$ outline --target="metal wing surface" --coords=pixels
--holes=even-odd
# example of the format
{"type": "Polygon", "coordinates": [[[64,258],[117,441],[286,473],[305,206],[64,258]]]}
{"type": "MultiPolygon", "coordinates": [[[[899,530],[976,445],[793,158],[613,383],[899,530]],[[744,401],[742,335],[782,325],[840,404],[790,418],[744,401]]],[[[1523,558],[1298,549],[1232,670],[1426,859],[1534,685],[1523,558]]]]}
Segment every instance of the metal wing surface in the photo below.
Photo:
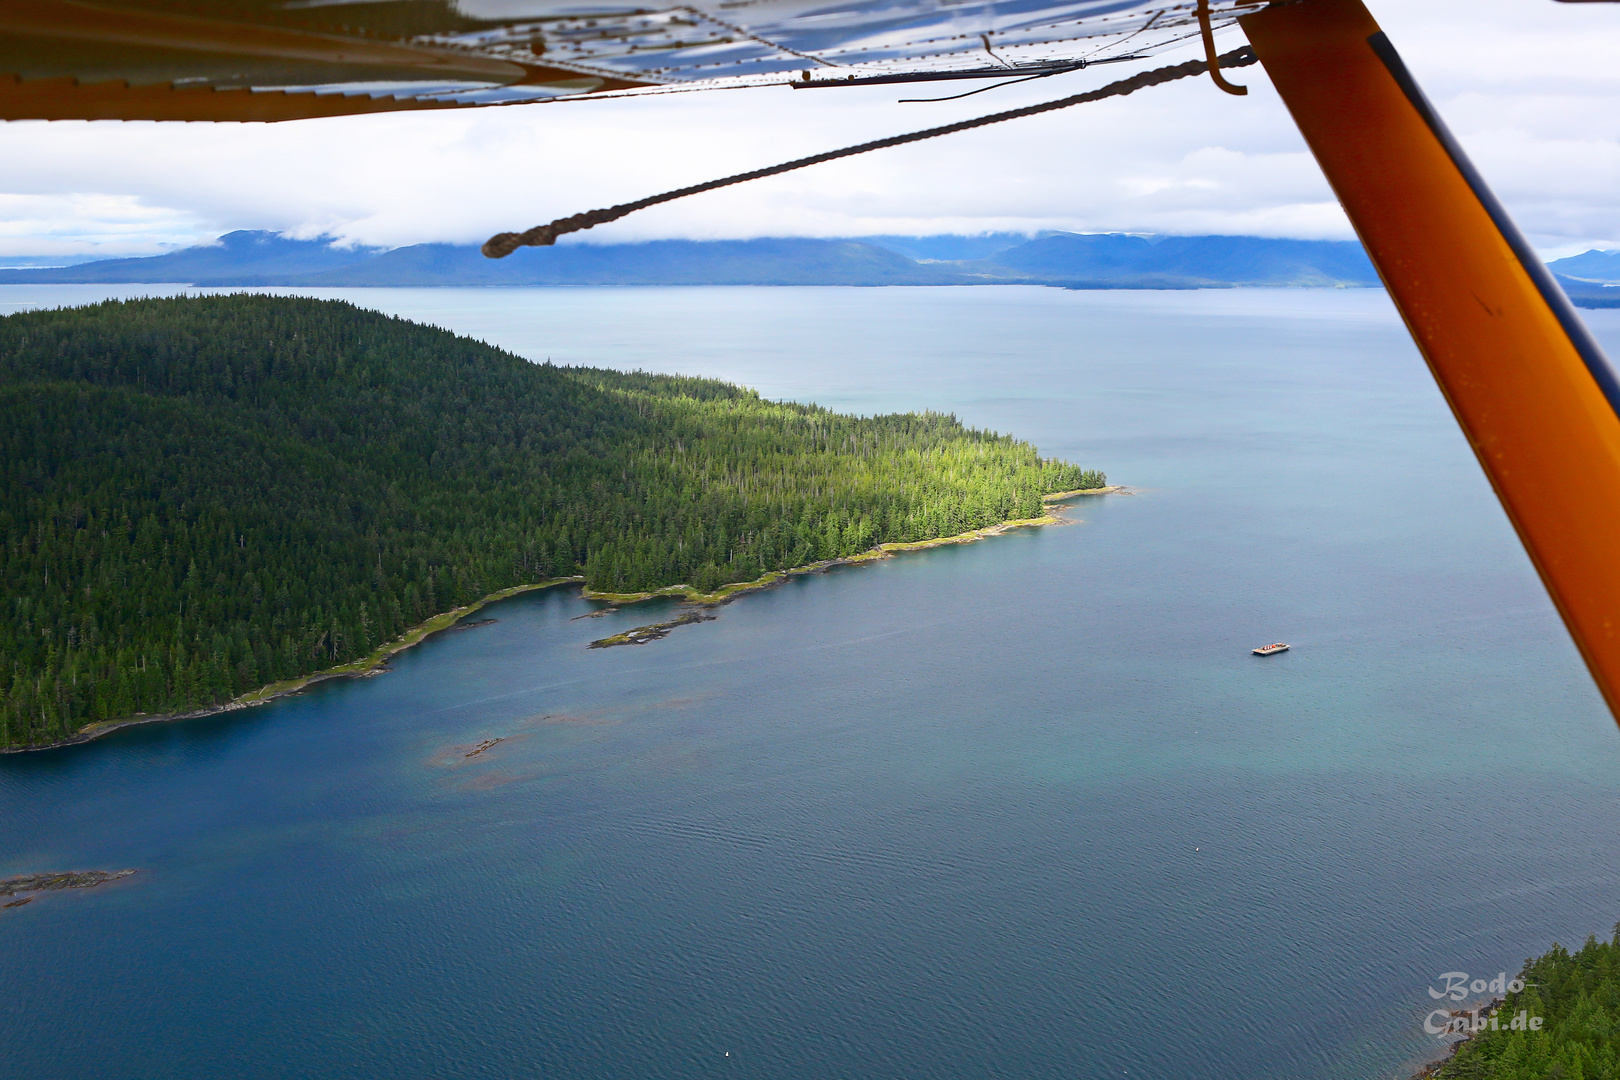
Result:
{"type": "MultiPolygon", "coordinates": [[[[0,119],[278,120],[383,111],[507,105],[609,92],[642,94],[733,85],[783,83],[816,87],[875,79],[966,78],[1039,73],[1153,54],[1198,34],[1196,5],[1133,0],[707,0],[676,6],[593,0],[254,0],[0,0],[0,119]]],[[[1217,27],[1263,6],[1262,0],[1217,0],[1212,5],[1217,27]]]]}

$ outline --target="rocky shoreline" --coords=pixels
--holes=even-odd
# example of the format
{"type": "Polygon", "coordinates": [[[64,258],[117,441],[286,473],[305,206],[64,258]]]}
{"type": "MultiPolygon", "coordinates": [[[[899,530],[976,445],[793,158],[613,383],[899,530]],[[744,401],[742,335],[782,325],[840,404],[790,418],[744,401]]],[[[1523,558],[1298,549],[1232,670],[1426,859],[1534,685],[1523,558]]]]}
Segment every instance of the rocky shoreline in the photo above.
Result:
{"type": "Polygon", "coordinates": [[[1067,519],[1053,513],[1051,507],[1084,496],[1132,493],[1120,484],[1102,488],[1073,490],[1045,495],[1042,500],[1047,512],[1036,518],[1011,520],[958,534],[921,541],[885,543],[854,555],[824,560],[779,571],[770,571],[751,581],[724,585],[710,593],[704,593],[689,585],[677,584],[652,591],[635,593],[614,593],[583,589],[581,594],[588,599],[607,601],[610,607],[581,617],[595,617],[621,606],[661,597],[679,597],[692,604],[713,607],[745,593],[769,588],[791,577],[822,572],[839,566],[854,565],[888,558],[899,553],[974,542],[1003,534],[1014,529],[1068,523],[1067,519]]]}
{"type": "Polygon", "coordinates": [[[697,609],[671,620],[637,628],[591,642],[587,648],[606,648],[620,645],[643,644],[663,638],[676,627],[714,619],[712,615],[702,614],[745,594],[773,587],[793,577],[826,571],[840,566],[855,565],[889,558],[899,553],[974,542],[1003,534],[1013,529],[1067,523],[1067,519],[1052,512],[1055,505],[1083,496],[1109,494],[1131,494],[1125,486],[1116,485],[1101,488],[1073,490],[1046,495],[1041,498],[1048,511],[1038,518],[1012,520],[954,535],[922,541],[886,543],[854,555],[826,560],[778,571],[771,571],[752,581],[725,585],[711,593],[703,593],[688,585],[676,585],[649,592],[623,594],[581,590],[586,599],[608,601],[608,606],[575,618],[595,618],[617,611],[622,606],[660,597],[679,597],[697,609]]]}
{"type": "Polygon", "coordinates": [[[300,692],[327,679],[371,677],[385,673],[388,659],[440,632],[456,629],[469,629],[496,621],[488,618],[462,627],[456,625],[461,619],[496,601],[527,592],[583,581],[583,577],[576,575],[501,590],[472,603],[433,617],[359,660],[294,679],[273,683],[224,703],[171,714],[143,714],[85,725],[69,738],[37,745],[0,748],[0,753],[18,753],[56,749],[86,743],[125,728],[147,724],[196,719],[259,705],[300,692]]]}
{"type": "MultiPolygon", "coordinates": [[[[304,690],[327,679],[369,677],[384,673],[389,658],[445,630],[474,628],[495,621],[490,619],[457,626],[461,619],[500,599],[568,583],[583,583],[583,576],[576,575],[500,590],[470,604],[436,616],[359,660],[298,678],[271,684],[221,704],[170,714],[139,715],[89,724],[67,739],[41,745],[0,748],[0,754],[49,750],[86,743],[118,730],[139,725],[200,718],[260,705],[304,690]]],[[[752,581],[726,585],[706,594],[686,585],[675,585],[651,592],[628,594],[604,593],[582,588],[584,598],[609,601],[609,607],[588,616],[602,615],[623,605],[664,596],[676,596],[702,609],[711,609],[744,594],[774,586],[792,577],[888,558],[898,553],[976,541],[1003,534],[1011,529],[1066,523],[1066,519],[1050,511],[1056,505],[1082,496],[1132,493],[1122,485],[1054,493],[1041,497],[1047,512],[1038,518],[1011,520],[959,534],[922,541],[883,544],[858,554],[767,573],[752,581]]],[[[624,644],[641,644],[660,639],[679,626],[714,618],[691,611],[679,618],[643,627],[589,643],[592,649],[624,644]]]]}
{"type": "MultiPolygon", "coordinates": [[[[1451,1046],[1445,1056],[1426,1064],[1413,1074],[1410,1080],[1432,1080],[1455,1056],[1460,1048],[1468,1043],[1473,1036],[1471,1032],[1456,1040],[1451,1046]]],[[[1479,1016],[1482,1020],[1493,1016],[1503,1005],[1506,999],[1498,997],[1487,1003],[1477,1006],[1473,1009],[1451,1009],[1448,1015],[1452,1018],[1479,1016]]]]}

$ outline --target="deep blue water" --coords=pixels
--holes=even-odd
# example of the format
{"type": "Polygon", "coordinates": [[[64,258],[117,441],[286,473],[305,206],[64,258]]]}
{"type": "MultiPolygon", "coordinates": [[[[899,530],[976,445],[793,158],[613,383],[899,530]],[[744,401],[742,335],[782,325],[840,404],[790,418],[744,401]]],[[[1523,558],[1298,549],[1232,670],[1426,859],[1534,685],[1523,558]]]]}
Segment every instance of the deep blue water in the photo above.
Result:
{"type": "MultiPolygon", "coordinates": [[[[139,867],[133,879],[0,912],[0,1059],[7,1074],[43,1077],[1140,1077],[1144,1080],[1403,1077],[1439,1049],[1418,1027],[1438,972],[1514,970],[1526,956],[1609,929],[1620,916],[1620,738],[1438,395],[1382,293],[1282,291],[1122,294],[1030,289],[343,290],[357,302],[452,326],[540,359],[709,374],[846,410],[936,407],[1025,438],[1139,491],[1075,504],[1076,523],[800,579],[648,646],[586,651],[585,642],[656,618],[654,605],[571,622],[596,606],[560,589],[489,608],[498,623],[441,637],[397,659],[392,672],[220,718],[130,730],[83,748],[0,758],[0,872],[139,867]],[[1295,651],[1262,661],[1247,650],[1275,639],[1295,651]]],[[[120,290],[6,287],[0,304],[47,303],[120,290]]],[[[1620,312],[1590,312],[1597,333],[1620,355],[1620,312]]]]}

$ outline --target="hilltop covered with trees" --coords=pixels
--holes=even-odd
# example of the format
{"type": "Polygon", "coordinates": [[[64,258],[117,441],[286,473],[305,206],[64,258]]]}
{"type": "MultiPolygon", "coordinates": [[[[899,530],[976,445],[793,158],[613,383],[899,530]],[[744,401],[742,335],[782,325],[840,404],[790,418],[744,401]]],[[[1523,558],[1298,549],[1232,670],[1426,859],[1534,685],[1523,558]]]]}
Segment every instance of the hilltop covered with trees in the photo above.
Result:
{"type": "Polygon", "coordinates": [[[928,539],[1040,513],[1043,493],[1104,485],[1103,474],[1040,458],[1032,446],[930,413],[861,418],[762,399],[754,392],[710,380],[537,365],[483,343],[336,301],[244,295],[114,302],[0,318],[0,647],[0,747],[58,741],[88,722],[207,706],[269,683],[353,660],[433,615],[510,586],[583,573],[590,587],[620,593],[686,582],[702,590],[888,542],[928,539]]]}

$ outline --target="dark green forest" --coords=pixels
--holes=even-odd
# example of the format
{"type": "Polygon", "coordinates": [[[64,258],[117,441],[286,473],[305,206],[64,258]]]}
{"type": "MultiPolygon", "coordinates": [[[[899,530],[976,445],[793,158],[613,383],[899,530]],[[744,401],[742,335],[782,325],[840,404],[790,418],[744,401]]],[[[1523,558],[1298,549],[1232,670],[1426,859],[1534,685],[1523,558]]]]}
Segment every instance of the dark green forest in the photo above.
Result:
{"type": "Polygon", "coordinates": [[[1494,1016],[1497,1026],[1471,1035],[1432,1075],[1438,1080],[1620,1080],[1620,949],[1620,930],[1617,926],[1615,939],[1604,943],[1589,937],[1582,948],[1572,953],[1557,945],[1541,957],[1527,961],[1520,975],[1525,988],[1504,995],[1504,1003],[1494,1016]],[[1542,1018],[1541,1030],[1529,1030],[1535,1017],[1542,1018]]]}
{"type": "Polygon", "coordinates": [[[126,301],[0,317],[0,529],[5,573],[0,578],[0,746],[56,742],[88,722],[207,706],[273,682],[355,660],[425,619],[507,587],[582,573],[593,589],[622,593],[684,583],[703,590],[893,541],[923,540],[1040,513],[1042,494],[1104,485],[1104,475],[1039,457],[1033,446],[931,413],[862,418],[762,399],[754,392],[711,380],[538,365],[484,343],[339,302],[243,295],[126,301]]]}

